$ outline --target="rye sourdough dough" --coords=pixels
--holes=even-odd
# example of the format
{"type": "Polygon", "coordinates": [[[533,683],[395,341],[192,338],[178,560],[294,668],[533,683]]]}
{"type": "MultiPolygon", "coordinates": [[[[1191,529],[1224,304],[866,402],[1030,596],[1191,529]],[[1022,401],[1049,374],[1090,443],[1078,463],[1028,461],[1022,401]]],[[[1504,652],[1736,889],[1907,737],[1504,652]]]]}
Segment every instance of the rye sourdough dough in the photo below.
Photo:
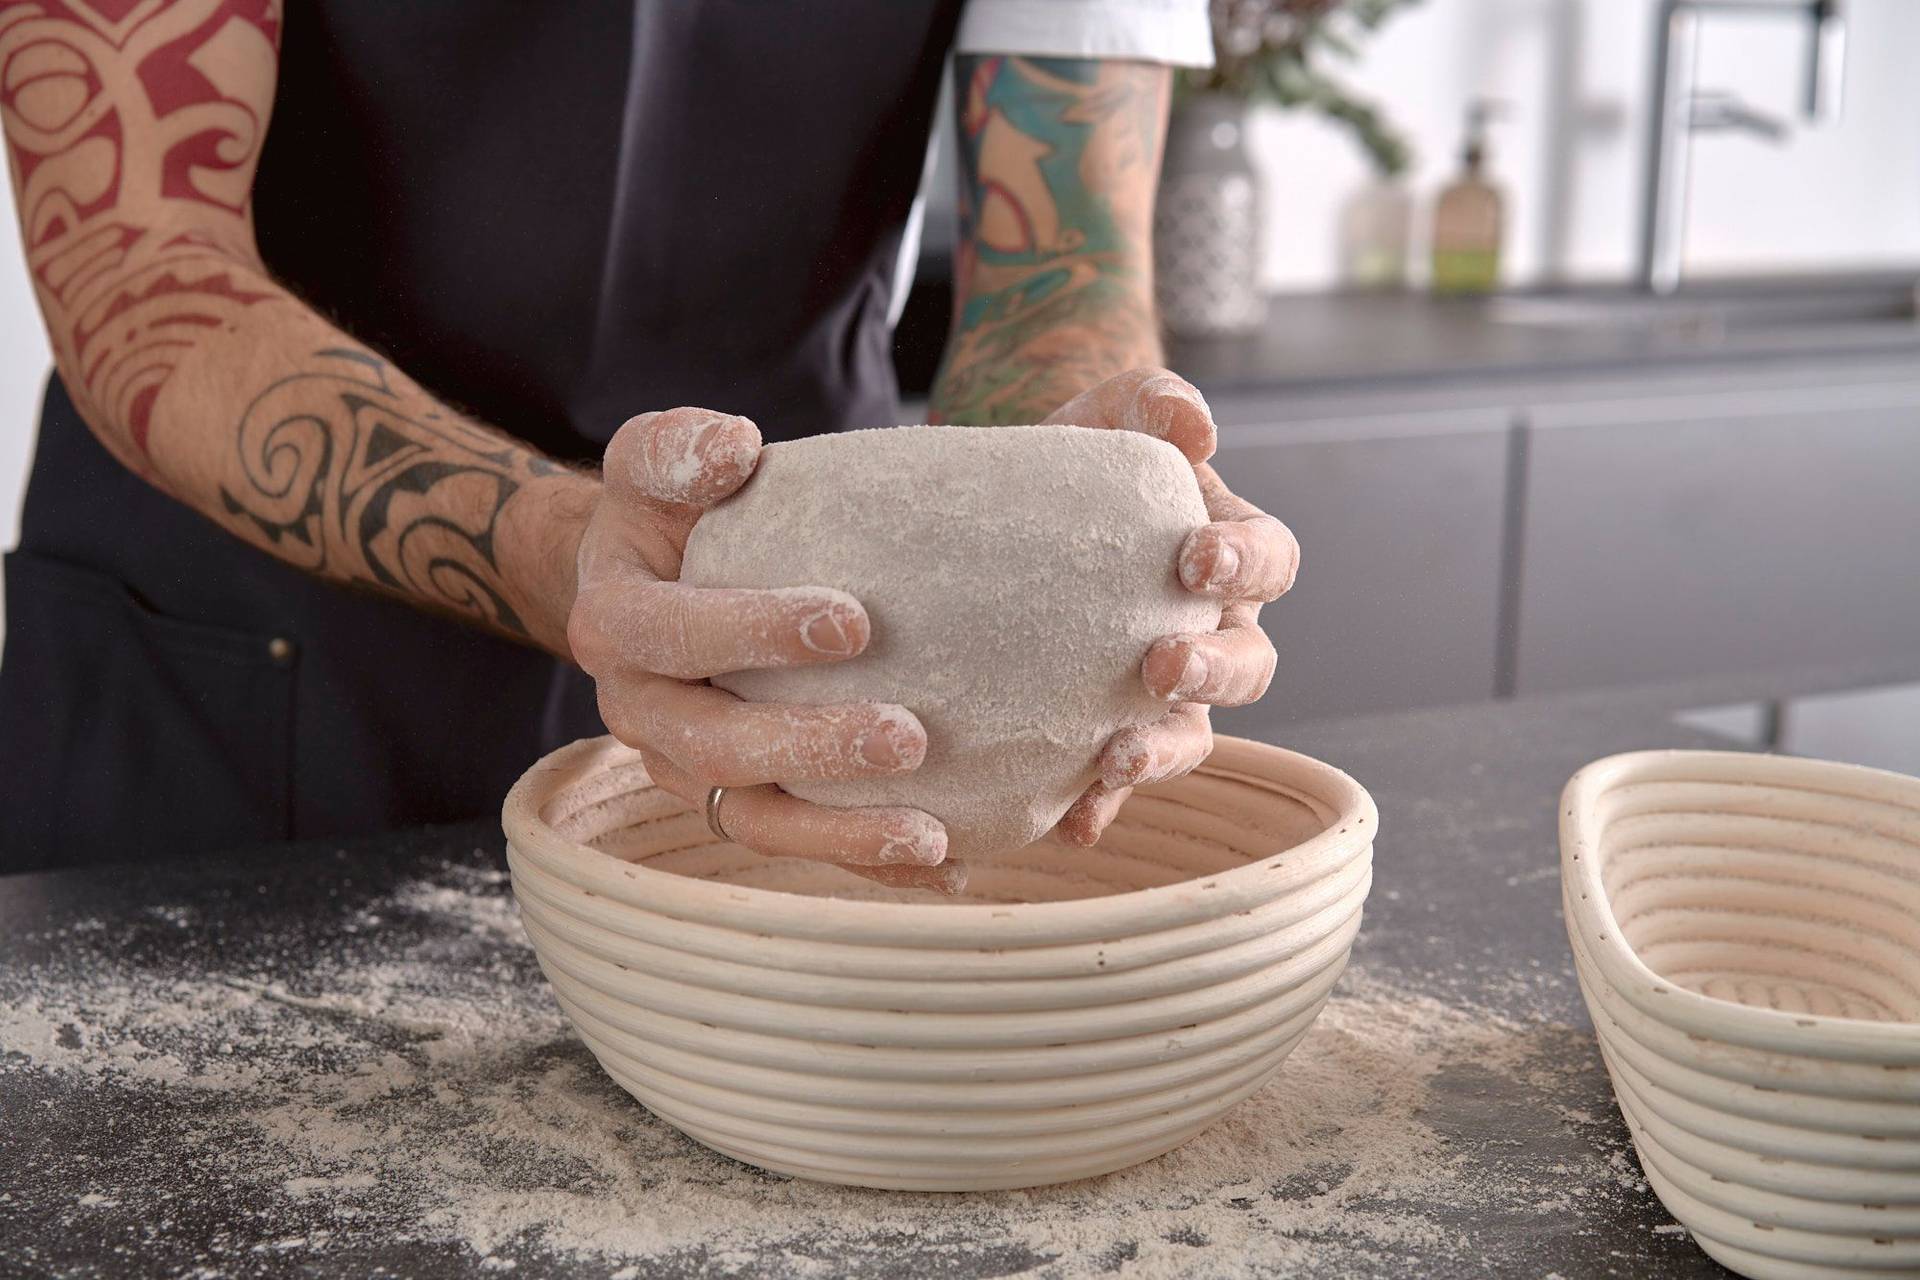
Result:
{"type": "Polygon", "coordinates": [[[1097,753],[1113,731],[1166,714],[1141,684],[1140,665],[1151,642],[1164,635],[1217,628],[1220,606],[1181,587],[1175,566],[1182,541],[1208,518],[1191,467],[1173,446],[1139,433],[1064,426],[915,426],[834,434],[767,446],[747,486],[698,520],[686,548],[681,581],[697,586],[770,587],[821,585],[844,589],[864,604],[873,628],[867,651],[842,663],[728,674],[712,682],[754,702],[897,702],[918,714],[928,734],[928,753],[919,770],[887,779],[784,783],[795,796],[834,806],[905,805],[925,809],[947,825],[950,858],[978,857],[1023,846],[1048,831],[1095,775],[1097,753]]]}

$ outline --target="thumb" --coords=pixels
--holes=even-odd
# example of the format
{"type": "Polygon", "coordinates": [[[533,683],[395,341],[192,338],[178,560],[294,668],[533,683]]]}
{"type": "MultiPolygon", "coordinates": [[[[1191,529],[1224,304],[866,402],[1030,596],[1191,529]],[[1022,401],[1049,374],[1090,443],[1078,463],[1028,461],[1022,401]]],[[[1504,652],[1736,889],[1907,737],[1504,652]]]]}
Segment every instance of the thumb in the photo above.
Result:
{"type": "Polygon", "coordinates": [[[747,418],[691,407],[683,407],[638,415],[624,423],[611,440],[605,454],[603,476],[610,498],[621,503],[637,502],[688,517],[734,493],[753,472],[762,445],[757,426],[747,418]]]}

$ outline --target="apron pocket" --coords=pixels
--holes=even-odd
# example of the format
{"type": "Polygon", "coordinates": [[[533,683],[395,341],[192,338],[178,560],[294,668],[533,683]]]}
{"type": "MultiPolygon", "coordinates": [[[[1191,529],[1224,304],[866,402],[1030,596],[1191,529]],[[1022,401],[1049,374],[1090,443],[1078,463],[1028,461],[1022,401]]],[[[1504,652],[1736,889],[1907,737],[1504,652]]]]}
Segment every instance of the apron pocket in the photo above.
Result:
{"type": "Polygon", "coordinates": [[[290,774],[297,647],[288,639],[171,617],[156,612],[110,575],[35,553],[17,550],[5,555],[6,633],[0,680],[0,871],[169,856],[289,838],[291,826],[290,774]]]}

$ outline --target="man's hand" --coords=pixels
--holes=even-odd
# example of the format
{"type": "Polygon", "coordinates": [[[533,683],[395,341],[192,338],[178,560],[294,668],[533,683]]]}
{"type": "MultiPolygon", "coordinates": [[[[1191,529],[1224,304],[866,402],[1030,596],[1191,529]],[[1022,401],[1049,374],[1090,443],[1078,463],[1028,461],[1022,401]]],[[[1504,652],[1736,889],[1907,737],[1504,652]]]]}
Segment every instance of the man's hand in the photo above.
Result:
{"type": "Polygon", "coordinates": [[[763,853],[833,861],[879,882],[958,892],[965,872],[945,865],[946,831],[930,814],[908,808],[830,808],[802,801],[772,785],[777,781],[871,777],[911,771],[925,759],[926,731],[909,709],[891,704],[812,706],[748,703],[706,682],[725,672],[845,660],[865,650],[870,623],[861,604],[844,592],[823,587],[766,590],[698,589],[677,582],[686,541],[701,512],[739,489],[756,466],[762,441],[752,421],[699,409],[683,408],[638,416],[624,424],[606,450],[603,493],[579,547],[579,591],[567,628],[572,655],[598,682],[599,712],[611,733],[639,751],[654,781],[698,809],[712,786],[727,787],[720,818],[731,839],[763,853]]]}
{"type": "Polygon", "coordinates": [[[1182,551],[1178,572],[1190,589],[1222,599],[1224,612],[1218,632],[1162,638],[1146,656],[1142,670],[1149,691],[1172,706],[1161,722],[1115,735],[1101,756],[1101,777],[1063,818],[1056,831],[1072,844],[1092,844],[1135,785],[1178,776],[1195,767],[1212,749],[1207,707],[1251,702],[1263,693],[1274,669],[1275,651],[1257,625],[1258,606],[1288,589],[1299,549],[1285,526],[1232,495],[1208,465],[1216,432],[1205,402],[1191,385],[1153,365],[1162,358],[1152,305],[1151,226],[1172,76],[1168,68],[1139,62],[971,56],[956,59],[956,116],[960,129],[959,234],[954,322],[931,398],[930,421],[980,424],[1046,422],[1144,431],[1174,443],[1193,464],[1213,522],[1192,534],[1182,551]]]}
{"type": "Polygon", "coordinates": [[[1057,834],[1070,844],[1093,845],[1136,785],[1176,778],[1196,768],[1212,750],[1209,706],[1238,706],[1257,700],[1267,690],[1277,661],[1274,646],[1257,624],[1259,607],[1290,589],[1298,570],[1299,546],[1283,523],[1232,494],[1206,461],[1215,450],[1216,430],[1204,398],[1190,384],[1161,368],[1143,368],[1120,374],[1077,396],[1046,419],[1051,423],[1140,431],[1174,444],[1193,464],[1212,522],[1194,531],[1182,545],[1178,574],[1188,589],[1223,601],[1221,627],[1211,634],[1180,634],[1156,640],[1142,660],[1142,678],[1152,695],[1171,704],[1169,714],[1153,724],[1122,730],[1107,743],[1100,756],[1100,776],[1060,821],[1057,834]]]}

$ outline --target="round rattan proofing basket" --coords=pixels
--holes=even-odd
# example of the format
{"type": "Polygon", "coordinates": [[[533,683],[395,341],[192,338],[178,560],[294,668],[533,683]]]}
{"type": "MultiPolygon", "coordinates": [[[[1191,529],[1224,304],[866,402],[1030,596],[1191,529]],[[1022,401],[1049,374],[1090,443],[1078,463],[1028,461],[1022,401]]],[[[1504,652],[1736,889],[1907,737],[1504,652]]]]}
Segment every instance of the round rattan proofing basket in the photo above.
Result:
{"type": "Polygon", "coordinates": [[[1618,1099],[1650,1186],[1709,1254],[1740,1274],[1765,1278],[1920,1275],[1920,780],[1847,764],[1740,753],[1662,750],[1610,757],[1581,770],[1566,786],[1561,821],[1563,898],[1576,967],[1618,1099]]]}
{"type": "Polygon", "coordinates": [[[1110,1172],[1162,1154],[1194,1136],[1267,1081],[1307,1031],[1345,965],[1368,888],[1376,810],[1362,787],[1333,767],[1275,747],[1222,736],[1208,762],[1187,779],[1140,789],[1093,851],[1046,842],[972,865],[968,889],[958,900],[878,886],[829,866],[763,856],[715,839],[680,800],[654,787],[636,754],[609,738],[580,741],[543,759],[512,789],[503,812],[513,884],[526,930],[561,1006],[608,1074],[663,1120],[722,1153],[771,1170],[831,1182],[896,1189],[957,1190],[1035,1186],[1110,1172]]]}

